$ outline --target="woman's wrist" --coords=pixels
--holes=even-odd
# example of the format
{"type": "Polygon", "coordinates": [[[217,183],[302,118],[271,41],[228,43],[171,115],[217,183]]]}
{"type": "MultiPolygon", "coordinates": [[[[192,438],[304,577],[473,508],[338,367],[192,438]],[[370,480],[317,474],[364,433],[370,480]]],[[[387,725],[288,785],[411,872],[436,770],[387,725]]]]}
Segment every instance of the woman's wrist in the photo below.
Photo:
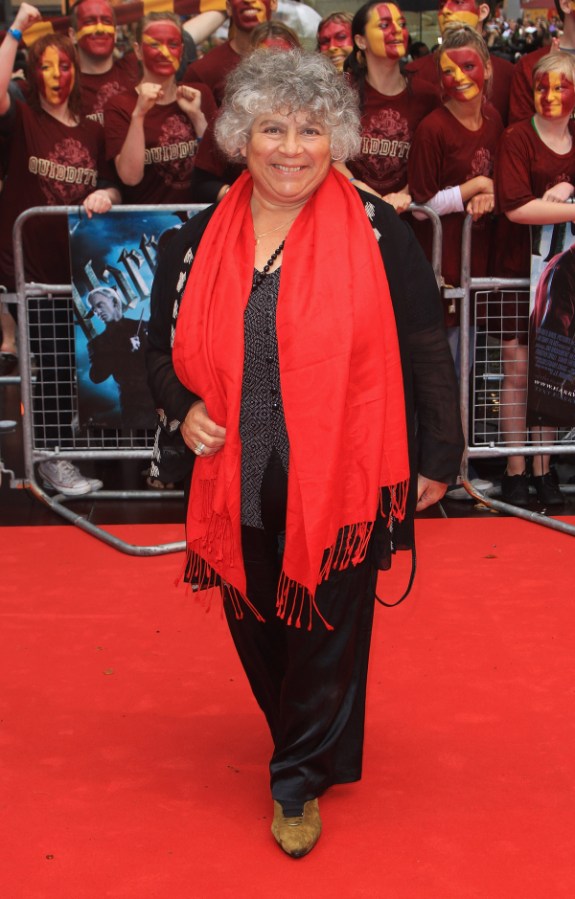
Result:
{"type": "Polygon", "coordinates": [[[14,25],[8,28],[7,33],[9,35],[19,43],[22,39],[22,34],[23,34],[21,29],[17,27],[16,23],[15,21],[14,25]]]}

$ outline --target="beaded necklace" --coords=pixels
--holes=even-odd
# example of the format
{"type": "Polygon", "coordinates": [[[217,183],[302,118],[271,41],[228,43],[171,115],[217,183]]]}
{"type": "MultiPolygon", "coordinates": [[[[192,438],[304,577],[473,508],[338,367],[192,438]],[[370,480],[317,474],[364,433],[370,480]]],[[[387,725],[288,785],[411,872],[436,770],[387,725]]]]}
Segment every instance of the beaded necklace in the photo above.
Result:
{"type": "Polygon", "coordinates": [[[272,254],[264,266],[262,271],[256,271],[252,286],[252,291],[256,290],[260,286],[264,279],[268,274],[271,267],[275,261],[282,252],[285,244],[285,238],[272,254]]]}

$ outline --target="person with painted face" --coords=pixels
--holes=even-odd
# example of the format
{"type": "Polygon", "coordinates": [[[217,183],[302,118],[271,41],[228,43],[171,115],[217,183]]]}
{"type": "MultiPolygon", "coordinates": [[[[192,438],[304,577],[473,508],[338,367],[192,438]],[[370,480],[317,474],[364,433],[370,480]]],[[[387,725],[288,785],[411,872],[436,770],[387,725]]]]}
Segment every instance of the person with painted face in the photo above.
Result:
{"type": "Polygon", "coordinates": [[[139,22],[134,50],[142,65],[143,75],[140,84],[129,93],[116,96],[105,106],[104,117],[108,158],[114,160],[119,177],[126,187],[124,195],[126,202],[142,204],[192,202],[191,182],[196,153],[209,119],[215,115],[215,104],[207,85],[177,85],[175,74],[180,64],[183,49],[182,30],[178,18],[170,13],[150,13],[139,22]]]}
{"type": "Polygon", "coordinates": [[[82,113],[103,123],[103,109],[106,102],[119,93],[125,93],[133,89],[139,80],[139,71],[136,56],[131,52],[118,59],[114,58],[116,35],[115,15],[112,7],[108,0],[80,0],[71,8],[72,24],[70,35],[76,45],[79,61],[82,113]]]}
{"type": "MultiPolygon", "coordinates": [[[[246,160],[246,168],[220,203],[194,216],[177,232],[161,255],[152,290],[149,332],[149,381],[160,416],[178,428],[195,459],[186,527],[188,546],[186,577],[203,589],[217,585],[234,643],[256,699],[266,717],[274,744],[269,767],[273,811],[272,834],[284,853],[299,859],[313,849],[322,831],[318,798],[332,786],[361,778],[366,686],[377,568],[387,567],[389,496],[396,516],[394,545],[406,547],[415,502],[422,509],[443,496],[450,473],[460,462],[460,429],[456,384],[433,273],[412,233],[387,204],[359,190],[332,167],[333,158],[345,159],[359,148],[359,112],[355,93],[327,59],[316,52],[260,50],[245,57],[228,79],[225,102],[216,123],[216,137],[229,158],[246,160]],[[407,398],[406,427],[413,438],[413,384],[419,417],[421,480],[417,475],[417,451],[411,457],[414,475],[408,492],[404,480],[410,468],[402,418],[407,398]]],[[[255,809],[247,813],[255,820],[266,814],[255,809]]]]}
{"type": "MultiPolygon", "coordinates": [[[[413,140],[408,166],[410,188],[415,202],[430,205],[442,218],[443,240],[442,273],[445,285],[458,286],[460,282],[462,228],[466,213],[470,213],[474,219],[472,245],[471,275],[486,276],[491,237],[494,202],[493,169],[498,140],[503,128],[499,113],[484,100],[492,72],[489,54],[481,36],[469,26],[455,24],[446,30],[443,43],[434,55],[441,74],[444,103],[421,122],[413,140]]],[[[450,340],[455,360],[459,357],[459,310],[450,300],[445,303],[445,322],[450,331],[450,340]]],[[[417,229],[426,250],[430,252],[430,224],[422,220],[417,229]]]]}
{"type": "MultiPolygon", "coordinates": [[[[15,286],[12,229],[16,218],[27,209],[38,206],[82,205],[88,215],[106,212],[121,199],[112,167],[106,164],[103,127],[81,117],[77,61],[73,43],[67,35],[49,34],[37,40],[28,51],[28,103],[12,99],[8,90],[18,43],[18,33],[41,19],[39,11],[28,3],[21,3],[12,28],[0,47],[0,132],[8,136],[9,146],[6,183],[0,198],[0,282],[14,292],[15,286]]],[[[48,219],[36,216],[27,222],[22,233],[25,279],[41,283],[69,284],[71,280],[69,257],[67,216],[59,215],[48,219]]],[[[61,348],[68,345],[69,333],[68,311],[61,307],[55,313],[48,338],[40,331],[32,346],[33,351],[40,354],[44,366],[58,371],[65,383],[73,383],[69,353],[61,348]]],[[[84,477],[67,459],[42,462],[38,470],[48,485],[67,496],[85,494],[102,487],[101,480],[84,477]]],[[[58,395],[58,410],[54,409],[49,399],[43,404],[42,423],[49,433],[51,426],[72,418],[71,396],[64,390],[58,395]]]]}
{"type": "Polygon", "coordinates": [[[242,57],[252,51],[251,32],[260,24],[271,19],[272,13],[277,9],[277,0],[227,0],[226,10],[233,26],[232,37],[209,52],[201,59],[188,66],[183,79],[184,83],[197,83],[206,84],[211,90],[217,105],[221,105],[227,76],[239,63],[242,57]]]}
{"type": "Polygon", "coordinates": [[[353,49],[351,26],[353,15],[347,12],[334,12],[323,18],[319,24],[317,32],[317,50],[326,56],[334,65],[338,71],[343,72],[345,62],[353,49]]]}
{"type": "Polygon", "coordinates": [[[559,37],[552,40],[551,44],[524,55],[518,60],[514,67],[510,96],[510,105],[509,122],[514,123],[530,118],[535,111],[533,88],[533,70],[540,60],[550,53],[559,50],[575,54],[575,3],[571,0],[555,0],[556,11],[562,22],[562,29],[559,37]]]}
{"type": "MultiPolygon", "coordinates": [[[[444,31],[455,23],[467,24],[482,36],[484,25],[494,13],[497,5],[496,0],[481,3],[476,0],[439,0],[438,21],[440,33],[443,37],[444,31]]],[[[504,124],[508,122],[509,108],[509,98],[514,69],[511,63],[494,54],[490,55],[492,75],[491,74],[490,101],[499,113],[504,124]]],[[[404,72],[413,82],[414,87],[418,90],[424,84],[428,87],[432,85],[440,97],[442,93],[441,78],[432,53],[407,63],[404,72]]]]}
{"type": "MultiPolygon", "coordinates": [[[[105,160],[104,133],[101,125],[81,118],[76,55],[71,39],[65,35],[49,34],[34,43],[28,53],[29,103],[14,100],[7,90],[19,41],[9,31],[0,48],[0,130],[10,140],[5,187],[0,195],[0,282],[14,290],[12,226],[19,214],[32,206],[57,206],[82,204],[88,215],[105,212],[121,199],[112,167],[105,160]]],[[[48,228],[45,219],[33,219],[26,225],[23,234],[27,279],[52,283],[68,283],[70,279],[66,217],[52,218],[48,228]]],[[[23,2],[18,11],[13,28],[18,33],[41,18],[39,10],[23,2]]]]}
{"type": "Polygon", "coordinates": [[[346,61],[346,70],[350,72],[359,93],[362,113],[362,141],[360,153],[347,165],[354,178],[368,185],[400,212],[404,211],[412,200],[409,191],[407,163],[415,129],[421,120],[441,103],[432,88],[422,85],[415,91],[402,73],[400,65],[406,55],[409,37],[405,18],[396,4],[370,1],[357,10],[352,22],[353,51],[346,61]]]}
{"type": "MultiPolygon", "coordinates": [[[[497,237],[496,271],[504,277],[530,277],[530,235],[528,225],[541,225],[575,221],[575,206],[571,201],[575,193],[575,131],[572,117],[575,106],[575,68],[571,55],[557,52],[542,56],[533,69],[533,92],[535,112],[531,118],[511,125],[502,136],[497,155],[495,181],[498,208],[503,214],[497,237]]],[[[501,312],[503,332],[503,379],[501,407],[501,428],[507,444],[524,444],[526,439],[526,412],[528,345],[529,292],[503,295],[501,312]]],[[[529,487],[525,456],[508,456],[507,467],[502,482],[503,499],[515,505],[526,506],[529,502],[529,487]]],[[[539,501],[544,505],[561,505],[563,497],[550,470],[549,455],[533,456],[533,478],[539,501]]],[[[532,438],[545,442],[554,440],[555,430],[543,427],[532,430],[532,438]]]]}

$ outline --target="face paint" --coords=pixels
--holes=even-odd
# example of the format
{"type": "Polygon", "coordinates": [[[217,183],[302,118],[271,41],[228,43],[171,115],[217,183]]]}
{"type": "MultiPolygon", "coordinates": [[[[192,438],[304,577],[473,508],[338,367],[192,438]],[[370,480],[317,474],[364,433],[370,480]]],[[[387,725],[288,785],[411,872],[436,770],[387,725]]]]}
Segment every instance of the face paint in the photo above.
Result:
{"type": "Polygon", "coordinates": [[[36,70],[36,77],[39,89],[42,96],[50,106],[59,106],[67,100],[73,87],[75,79],[75,69],[74,64],[64,52],[53,46],[48,46],[39,61],[36,70]]]}
{"type": "Polygon", "coordinates": [[[321,53],[327,56],[334,65],[339,71],[343,71],[343,66],[346,58],[351,52],[353,48],[353,42],[351,34],[351,23],[347,22],[330,22],[322,27],[318,35],[318,46],[321,53]]]}
{"type": "Polygon", "coordinates": [[[260,48],[262,47],[270,49],[274,49],[289,50],[293,49],[293,45],[286,38],[279,36],[271,36],[264,39],[258,46],[260,48]]]}
{"type": "Polygon", "coordinates": [[[142,54],[144,67],[153,74],[160,77],[166,77],[174,74],[179,68],[183,52],[183,41],[181,33],[175,24],[167,20],[152,23],[146,27],[142,36],[142,54]]]}
{"type": "Polygon", "coordinates": [[[479,9],[475,0],[448,0],[445,3],[440,1],[438,16],[438,22],[441,33],[443,34],[445,27],[452,22],[457,22],[467,24],[472,28],[476,29],[479,19],[479,9]]]}
{"type": "Polygon", "coordinates": [[[365,36],[368,50],[375,56],[393,59],[399,59],[406,55],[408,40],[408,32],[404,16],[395,4],[390,3],[377,5],[370,10],[367,24],[365,30],[365,36]]]}
{"type": "Polygon", "coordinates": [[[557,72],[544,73],[537,77],[534,92],[535,107],[538,114],[545,118],[559,118],[569,116],[575,107],[575,88],[573,82],[569,81],[565,74],[557,72]]]}
{"type": "Polygon", "coordinates": [[[111,6],[102,0],[86,0],[77,8],[78,29],[75,34],[79,47],[87,54],[93,57],[102,58],[109,57],[113,52],[115,44],[115,26],[111,6]]]}
{"type": "Polygon", "coordinates": [[[242,31],[250,31],[259,24],[271,19],[270,0],[228,0],[227,5],[229,14],[235,27],[242,31]]]}
{"type": "Polygon", "coordinates": [[[442,52],[440,59],[440,66],[442,74],[442,83],[444,91],[448,98],[461,102],[472,100],[482,92],[485,81],[485,69],[483,61],[475,49],[467,47],[442,52]]]}

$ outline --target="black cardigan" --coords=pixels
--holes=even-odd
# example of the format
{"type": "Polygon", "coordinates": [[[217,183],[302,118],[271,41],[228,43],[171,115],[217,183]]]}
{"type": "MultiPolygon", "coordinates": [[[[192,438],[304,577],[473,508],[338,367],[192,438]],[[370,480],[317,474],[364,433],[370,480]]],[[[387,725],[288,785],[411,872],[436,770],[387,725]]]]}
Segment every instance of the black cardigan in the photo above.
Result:
{"type": "MultiPolygon", "coordinates": [[[[398,329],[404,380],[412,478],[406,521],[394,531],[394,548],[407,548],[413,545],[413,518],[416,501],[417,474],[446,483],[453,483],[458,475],[464,445],[459,407],[457,380],[443,325],[443,312],[433,271],[409,225],[401,220],[392,207],[371,194],[358,190],[377,237],[388,281],[398,329]]],[[[155,455],[156,475],[167,480],[182,477],[185,470],[190,471],[195,457],[184,445],[178,429],[192,403],[200,398],[186,389],[177,378],[172,364],[171,343],[175,317],[193,259],[204,231],[216,207],[211,206],[188,221],[173,236],[161,254],[151,293],[151,313],[148,336],[148,382],[157,407],[165,411],[160,421],[165,434],[170,430],[176,439],[161,438],[155,455]],[[174,444],[180,448],[180,462],[177,472],[166,465],[169,454],[174,452],[174,444]]],[[[388,567],[382,557],[380,567],[388,567]]]]}

